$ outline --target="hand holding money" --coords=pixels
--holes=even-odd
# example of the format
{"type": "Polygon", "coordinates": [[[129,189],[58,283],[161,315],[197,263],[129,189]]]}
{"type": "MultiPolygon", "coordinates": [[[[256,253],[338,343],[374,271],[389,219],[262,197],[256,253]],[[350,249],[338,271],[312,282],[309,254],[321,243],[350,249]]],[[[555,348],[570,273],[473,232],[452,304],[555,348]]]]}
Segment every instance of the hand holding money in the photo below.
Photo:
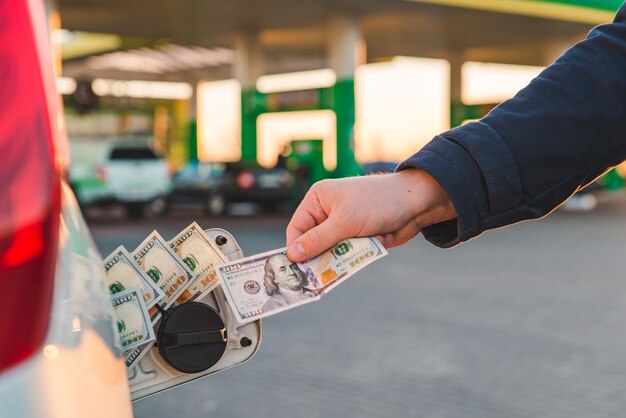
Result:
{"type": "Polygon", "coordinates": [[[455,218],[456,214],[453,205],[443,188],[427,172],[417,169],[408,169],[397,173],[328,180],[324,180],[313,185],[295,212],[287,228],[287,254],[292,261],[300,262],[318,255],[340,241],[353,237],[377,236],[384,246],[388,248],[401,245],[409,241],[423,228],[432,224],[455,218]]]}

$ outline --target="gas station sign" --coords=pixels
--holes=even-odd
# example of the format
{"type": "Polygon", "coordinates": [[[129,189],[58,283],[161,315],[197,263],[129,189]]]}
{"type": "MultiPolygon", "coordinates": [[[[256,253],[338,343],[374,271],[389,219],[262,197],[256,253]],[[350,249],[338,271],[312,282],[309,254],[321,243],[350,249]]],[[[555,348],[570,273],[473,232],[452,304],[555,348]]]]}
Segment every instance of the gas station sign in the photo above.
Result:
{"type": "Polygon", "coordinates": [[[318,109],[321,107],[321,94],[320,89],[311,89],[309,90],[303,90],[282,92],[270,93],[266,95],[265,106],[267,111],[271,112],[291,110],[318,109]]]}

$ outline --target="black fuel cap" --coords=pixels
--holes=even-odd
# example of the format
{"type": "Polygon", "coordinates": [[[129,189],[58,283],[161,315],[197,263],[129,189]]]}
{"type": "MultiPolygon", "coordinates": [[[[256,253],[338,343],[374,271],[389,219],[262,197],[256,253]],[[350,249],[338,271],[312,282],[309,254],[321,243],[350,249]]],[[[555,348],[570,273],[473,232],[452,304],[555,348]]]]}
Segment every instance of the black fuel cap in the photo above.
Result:
{"type": "Polygon", "coordinates": [[[206,370],[218,362],[226,349],[227,339],[227,331],[222,317],[211,307],[205,304],[197,302],[188,302],[166,310],[157,333],[157,343],[159,352],[165,361],[177,370],[186,373],[197,373],[206,370]]]}

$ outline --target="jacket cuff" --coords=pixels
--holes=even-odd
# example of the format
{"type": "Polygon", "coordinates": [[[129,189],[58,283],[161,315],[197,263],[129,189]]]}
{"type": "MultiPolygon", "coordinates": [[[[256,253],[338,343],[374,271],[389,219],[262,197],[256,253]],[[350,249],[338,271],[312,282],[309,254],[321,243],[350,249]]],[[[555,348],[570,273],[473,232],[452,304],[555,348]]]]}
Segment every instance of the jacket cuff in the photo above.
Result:
{"type": "Polygon", "coordinates": [[[473,158],[459,145],[441,136],[437,136],[421,150],[400,164],[396,171],[400,171],[409,168],[418,168],[427,172],[445,189],[453,204],[457,214],[457,219],[432,225],[423,229],[422,233],[428,241],[441,248],[448,248],[467,240],[479,234],[483,231],[481,220],[487,217],[487,200],[484,182],[481,172],[473,158]]]}

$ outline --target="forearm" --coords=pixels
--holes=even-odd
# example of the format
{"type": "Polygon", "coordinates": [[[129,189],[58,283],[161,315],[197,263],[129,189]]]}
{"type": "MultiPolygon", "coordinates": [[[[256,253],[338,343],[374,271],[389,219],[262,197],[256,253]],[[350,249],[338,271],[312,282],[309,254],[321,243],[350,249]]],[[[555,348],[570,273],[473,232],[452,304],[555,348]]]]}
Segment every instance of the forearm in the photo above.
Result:
{"type": "Polygon", "coordinates": [[[458,221],[425,229],[425,236],[439,246],[451,246],[477,235],[488,229],[546,215],[579,189],[626,158],[626,6],[622,6],[614,23],[595,28],[586,39],[571,49],[516,96],[500,105],[479,122],[466,125],[438,136],[423,150],[402,164],[401,168],[418,167],[427,170],[448,191],[458,214],[458,221]]]}

